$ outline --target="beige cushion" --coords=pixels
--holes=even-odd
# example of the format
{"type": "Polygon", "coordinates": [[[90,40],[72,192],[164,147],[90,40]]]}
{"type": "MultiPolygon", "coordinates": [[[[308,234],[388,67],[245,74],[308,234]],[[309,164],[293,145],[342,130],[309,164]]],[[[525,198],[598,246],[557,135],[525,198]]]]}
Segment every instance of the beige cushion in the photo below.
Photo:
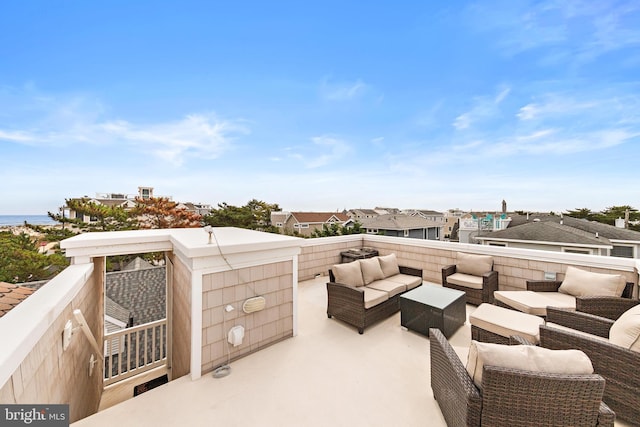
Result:
{"type": "Polygon", "coordinates": [[[389,299],[388,293],[370,288],[366,286],[362,288],[364,292],[364,304],[365,310],[372,307],[389,299]]]}
{"type": "Polygon", "coordinates": [[[585,353],[579,350],[553,350],[531,345],[517,345],[513,346],[478,342],[472,339],[467,364],[467,370],[477,387],[481,388],[483,366],[488,365],[537,372],[564,374],[593,374],[593,367],[591,361],[585,353]]]}
{"type": "Polygon", "coordinates": [[[483,280],[482,276],[478,276],[460,273],[455,273],[446,277],[447,283],[451,283],[460,286],[462,286],[474,289],[483,289],[483,280]]]}
{"type": "Polygon", "coordinates": [[[380,291],[387,292],[389,297],[392,297],[396,295],[406,291],[407,289],[406,285],[396,282],[385,279],[381,280],[378,280],[366,285],[366,287],[380,291]]]}
{"type": "Polygon", "coordinates": [[[379,262],[385,278],[393,276],[400,273],[399,267],[395,253],[391,254],[377,257],[378,262],[379,262]]]}
{"type": "Polygon", "coordinates": [[[524,313],[539,316],[546,316],[548,306],[564,308],[571,308],[575,309],[575,297],[569,295],[552,292],[516,291],[494,291],[494,298],[504,304],[524,313]]]}
{"type": "Polygon", "coordinates": [[[609,339],[611,343],[639,352],[640,352],[640,305],[636,305],[622,314],[614,323],[610,329],[609,334],[609,339]]]}
{"type": "Polygon", "coordinates": [[[414,289],[422,284],[422,278],[417,276],[410,275],[404,274],[396,274],[398,275],[391,276],[385,279],[387,280],[399,283],[404,284],[408,290],[414,289]]]}
{"type": "Polygon", "coordinates": [[[364,286],[364,283],[361,271],[360,263],[356,261],[347,263],[334,265],[332,268],[336,283],[339,283],[355,287],[364,286]]]}
{"type": "Polygon", "coordinates": [[[384,279],[384,275],[379,263],[377,259],[373,258],[359,260],[361,270],[364,283],[366,285],[374,281],[384,279]]]}
{"type": "Polygon", "coordinates": [[[456,271],[458,273],[469,274],[471,275],[480,276],[492,270],[493,266],[493,256],[469,254],[457,252],[456,271]]]}
{"type": "Polygon", "coordinates": [[[596,273],[569,266],[566,271],[564,279],[559,288],[560,292],[576,296],[607,296],[620,297],[624,290],[626,284],[623,276],[618,274],[610,274],[596,273]]]}
{"type": "Polygon", "coordinates": [[[486,303],[482,303],[474,312],[469,315],[470,324],[485,330],[508,338],[512,335],[518,335],[535,344],[539,343],[539,325],[544,324],[544,320],[540,317],[501,307],[486,303]]]}

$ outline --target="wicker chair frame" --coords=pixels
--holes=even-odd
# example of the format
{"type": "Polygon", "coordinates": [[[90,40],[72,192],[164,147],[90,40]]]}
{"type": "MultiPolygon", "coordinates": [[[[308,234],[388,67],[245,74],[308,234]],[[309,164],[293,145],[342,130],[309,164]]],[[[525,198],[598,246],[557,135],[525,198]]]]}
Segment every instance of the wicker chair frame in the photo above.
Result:
{"type": "MultiPolygon", "coordinates": [[[[540,332],[541,346],[553,349],[580,349],[591,359],[595,372],[605,378],[606,385],[603,399],[616,413],[619,418],[640,427],[640,360],[640,353],[618,346],[609,342],[549,326],[540,326],[540,332]]],[[[547,313],[547,321],[580,331],[607,338],[614,320],[566,309],[548,308],[547,313]]]]}
{"type": "Polygon", "coordinates": [[[606,381],[599,375],[573,375],[551,374],[488,366],[484,366],[482,392],[476,387],[459,358],[440,330],[430,329],[431,385],[434,396],[440,407],[447,425],[452,427],[469,426],[569,426],[614,426],[615,413],[601,401],[606,381]]]}
{"type": "Polygon", "coordinates": [[[475,289],[457,285],[447,282],[447,277],[455,273],[456,271],[456,265],[450,265],[442,268],[442,286],[465,292],[466,296],[466,302],[475,305],[479,305],[484,302],[493,304],[494,302],[493,292],[498,290],[498,271],[493,271],[487,272],[482,275],[483,281],[483,285],[482,289],[475,289]]]}

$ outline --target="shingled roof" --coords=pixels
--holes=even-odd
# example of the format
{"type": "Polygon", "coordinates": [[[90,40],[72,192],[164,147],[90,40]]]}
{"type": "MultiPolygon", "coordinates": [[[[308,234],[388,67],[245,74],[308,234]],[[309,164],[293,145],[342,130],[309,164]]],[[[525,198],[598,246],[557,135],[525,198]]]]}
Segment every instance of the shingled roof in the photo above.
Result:
{"type": "Polygon", "coordinates": [[[595,234],[569,226],[560,224],[550,221],[535,221],[513,227],[510,227],[504,230],[483,233],[477,237],[478,240],[495,239],[501,239],[527,241],[552,242],[612,247],[612,242],[607,238],[600,235],[597,238],[595,234]]]}
{"type": "Polygon", "coordinates": [[[0,282],[0,317],[2,317],[33,293],[35,290],[26,287],[4,282],[0,282]]]}
{"type": "Polygon", "coordinates": [[[590,221],[585,219],[580,219],[568,216],[563,216],[544,214],[535,214],[529,216],[528,221],[526,216],[522,215],[515,215],[511,216],[512,220],[507,230],[516,228],[525,224],[533,223],[537,220],[540,222],[552,222],[583,231],[592,235],[598,234],[599,237],[607,238],[611,240],[628,241],[633,241],[640,242],[640,232],[594,221],[590,221]]]}
{"type": "Polygon", "coordinates": [[[348,221],[350,219],[349,216],[343,213],[335,212],[292,212],[291,215],[294,216],[298,223],[326,223],[332,217],[336,217],[339,221],[344,222],[348,221]]]}
{"type": "Polygon", "coordinates": [[[443,223],[428,220],[420,216],[414,216],[395,214],[389,214],[385,215],[381,215],[375,218],[367,219],[362,219],[363,226],[367,228],[373,228],[387,230],[397,230],[414,229],[434,227],[441,227],[443,223]]]}

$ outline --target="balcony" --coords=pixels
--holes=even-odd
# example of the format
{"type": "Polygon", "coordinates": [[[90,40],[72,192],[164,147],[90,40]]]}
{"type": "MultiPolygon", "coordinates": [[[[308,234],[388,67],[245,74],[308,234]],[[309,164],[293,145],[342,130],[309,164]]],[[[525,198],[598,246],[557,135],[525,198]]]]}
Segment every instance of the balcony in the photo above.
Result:
{"type": "MultiPolygon", "coordinates": [[[[561,272],[568,264],[603,272],[617,272],[638,284],[638,266],[635,260],[616,258],[362,235],[305,240],[234,229],[217,229],[213,241],[200,229],[107,233],[88,233],[62,243],[74,264],[0,320],[0,333],[5,339],[0,354],[0,401],[4,403],[69,403],[73,425],[194,425],[229,424],[298,425],[302,422],[313,425],[445,425],[429,385],[429,344],[427,338],[400,328],[399,313],[367,329],[363,336],[346,324],[326,317],[326,274],[331,265],[340,262],[340,252],[348,248],[373,247],[383,254],[395,252],[402,264],[422,268],[425,282],[440,283],[440,268],[452,262],[456,250],[493,255],[500,275],[500,289],[523,289],[526,279],[542,279],[547,272],[561,272]],[[101,308],[104,256],[148,251],[164,251],[171,263],[168,286],[173,303],[167,326],[172,352],[169,383],[97,413],[104,388],[104,371],[87,376],[89,359],[94,351],[82,333],[75,333],[67,350],[63,350],[61,336],[66,321],[71,318],[73,309],[81,308],[98,343],[104,339],[101,308]],[[266,296],[266,310],[246,316],[238,309],[252,291],[266,296]],[[233,324],[243,324],[246,330],[245,341],[238,347],[227,346],[225,334],[233,324]],[[212,378],[212,370],[230,360],[231,374],[223,378],[212,378]],[[237,307],[229,314],[224,314],[225,305],[237,307]]],[[[466,324],[450,340],[464,361],[471,336],[466,324]]],[[[468,304],[467,315],[476,307],[468,304]]]]}

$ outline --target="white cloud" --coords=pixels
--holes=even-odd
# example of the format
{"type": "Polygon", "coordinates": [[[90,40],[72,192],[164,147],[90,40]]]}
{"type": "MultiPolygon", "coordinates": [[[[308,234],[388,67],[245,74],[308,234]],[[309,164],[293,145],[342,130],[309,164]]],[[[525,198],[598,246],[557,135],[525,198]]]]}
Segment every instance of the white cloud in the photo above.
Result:
{"type": "Polygon", "coordinates": [[[110,120],[105,117],[105,108],[98,102],[79,96],[57,99],[50,96],[34,96],[26,102],[33,104],[26,112],[25,117],[4,119],[3,122],[16,122],[10,127],[0,122],[0,140],[27,145],[66,147],[76,144],[105,145],[126,144],[133,148],[155,155],[159,158],[179,166],[190,156],[201,158],[216,158],[229,148],[236,135],[248,133],[248,129],[237,121],[221,119],[213,114],[191,114],[181,119],[164,122],[136,124],[125,120],[110,120]]]}
{"type": "Polygon", "coordinates": [[[473,98],[472,104],[473,104],[472,108],[468,111],[457,116],[452,124],[456,129],[461,130],[469,128],[475,123],[496,117],[500,114],[500,110],[499,106],[507,97],[511,91],[510,87],[501,86],[498,92],[493,98],[486,96],[480,96],[473,98]]]}
{"type": "Polygon", "coordinates": [[[312,148],[312,153],[308,155],[308,159],[305,163],[308,168],[319,168],[330,164],[342,158],[350,151],[350,147],[342,140],[329,136],[320,136],[311,138],[316,148],[312,148]]]}
{"type": "Polygon", "coordinates": [[[365,93],[368,87],[362,80],[358,79],[354,82],[345,82],[335,83],[331,82],[327,79],[324,79],[321,85],[321,94],[325,99],[333,101],[345,101],[357,98],[365,93]]]}

